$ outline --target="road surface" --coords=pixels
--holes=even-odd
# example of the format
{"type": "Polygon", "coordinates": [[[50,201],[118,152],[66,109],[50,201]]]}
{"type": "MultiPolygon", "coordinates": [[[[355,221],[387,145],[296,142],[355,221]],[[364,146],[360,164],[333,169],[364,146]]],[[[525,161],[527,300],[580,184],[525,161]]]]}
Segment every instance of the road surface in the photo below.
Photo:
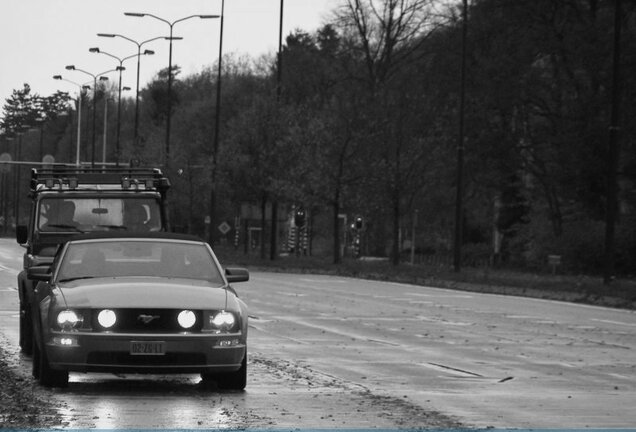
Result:
{"type": "MultiPolygon", "coordinates": [[[[37,390],[58,406],[66,427],[129,428],[422,428],[456,427],[573,428],[634,428],[636,418],[636,313],[629,311],[533,299],[484,294],[328,276],[280,274],[254,272],[250,282],[235,286],[250,308],[248,384],[246,392],[220,392],[201,389],[198,376],[116,376],[104,374],[72,374],[69,389],[37,390]]],[[[22,250],[9,239],[0,239],[0,342],[24,377],[30,374],[30,359],[19,354],[15,276],[20,267],[22,250]]]]}

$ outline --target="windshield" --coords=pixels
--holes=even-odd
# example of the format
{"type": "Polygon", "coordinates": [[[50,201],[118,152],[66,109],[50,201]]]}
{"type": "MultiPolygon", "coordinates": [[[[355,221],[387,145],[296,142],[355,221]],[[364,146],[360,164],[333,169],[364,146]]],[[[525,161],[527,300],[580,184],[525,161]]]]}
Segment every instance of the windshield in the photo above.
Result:
{"type": "Polygon", "coordinates": [[[215,262],[208,248],[203,244],[150,240],[132,240],[118,239],[118,241],[110,241],[88,242],[69,245],[61,261],[57,279],[61,282],[85,278],[104,277],[157,277],[182,278],[203,280],[223,284],[223,279],[215,262]]]}
{"type": "Polygon", "coordinates": [[[40,231],[47,232],[85,232],[119,230],[139,232],[148,231],[161,231],[160,207],[158,201],[152,198],[129,197],[115,198],[78,197],[71,198],[52,197],[41,199],[37,219],[37,225],[40,231]]]}

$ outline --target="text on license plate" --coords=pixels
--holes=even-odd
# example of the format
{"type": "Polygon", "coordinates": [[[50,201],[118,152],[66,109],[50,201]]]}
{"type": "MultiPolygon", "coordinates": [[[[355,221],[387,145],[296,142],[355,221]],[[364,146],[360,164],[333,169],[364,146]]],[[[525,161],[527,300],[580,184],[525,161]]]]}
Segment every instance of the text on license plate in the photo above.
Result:
{"type": "Polygon", "coordinates": [[[165,342],[161,341],[131,341],[130,350],[130,355],[165,355],[165,342]]]}

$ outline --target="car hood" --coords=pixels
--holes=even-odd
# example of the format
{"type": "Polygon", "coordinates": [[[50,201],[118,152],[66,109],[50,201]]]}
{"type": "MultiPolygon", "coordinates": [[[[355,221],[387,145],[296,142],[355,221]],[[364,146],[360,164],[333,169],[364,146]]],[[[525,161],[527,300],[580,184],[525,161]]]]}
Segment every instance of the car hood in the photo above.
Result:
{"type": "Polygon", "coordinates": [[[209,309],[226,308],[231,310],[237,308],[237,300],[234,294],[225,287],[198,280],[159,278],[154,279],[126,278],[102,278],[78,280],[58,285],[67,307],[84,308],[173,308],[196,309],[209,309]]]}

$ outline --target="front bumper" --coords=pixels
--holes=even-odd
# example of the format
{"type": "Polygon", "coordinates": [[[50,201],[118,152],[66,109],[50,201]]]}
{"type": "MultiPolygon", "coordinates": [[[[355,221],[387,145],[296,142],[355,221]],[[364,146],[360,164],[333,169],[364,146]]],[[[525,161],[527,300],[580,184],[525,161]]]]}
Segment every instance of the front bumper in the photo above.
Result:
{"type": "Polygon", "coordinates": [[[53,333],[49,337],[45,347],[50,367],[54,369],[81,372],[160,373],[206,373],[229,372],[238,370],[246,353],[245,338],[239,333],[218,335],[204,334],[152,334],[72,333],[53,333]],[[160,355],[131,355],[131,346],[133,342],[162,342],[165,351],[160,355]]]}

